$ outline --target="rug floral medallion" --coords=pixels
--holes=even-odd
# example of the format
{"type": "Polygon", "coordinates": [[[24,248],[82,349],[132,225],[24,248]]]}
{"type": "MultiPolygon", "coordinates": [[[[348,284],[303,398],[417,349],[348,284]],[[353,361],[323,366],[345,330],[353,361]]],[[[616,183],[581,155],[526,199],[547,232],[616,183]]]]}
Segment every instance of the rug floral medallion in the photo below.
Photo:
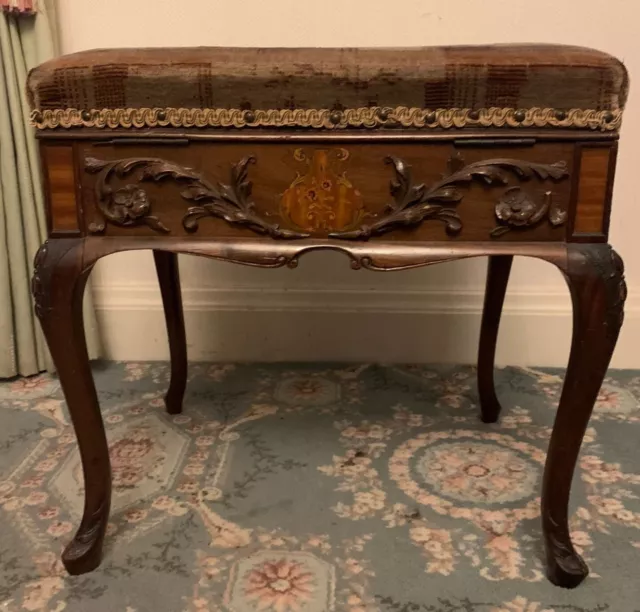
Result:
{"type": "Polygon", "coordinates": [[[577,590],[567,591],[551,586],[544,577],[539,510],[540,478],[563,375],[560,371],[506,368],[495,373],[505,412],[497,425],[480,422],[474,370],[468,367],[342,365],[192,365],[183,414],[167,416],[161,399],[169,383],[167,363],[121,363],[96,365],[95,374],[110,445],[114,491],[103,564],[89,575],[69,577],[58,559],[80,521],[84,487],[75,438],[57,379],[44,375],[0,384],[0,612],[36,611],[201,612],[640,612],[640,372],[612,371],[601,392],[585,441],[573,486],[571,529],[575,543],[591,568],[591,576],[577,590]]]}

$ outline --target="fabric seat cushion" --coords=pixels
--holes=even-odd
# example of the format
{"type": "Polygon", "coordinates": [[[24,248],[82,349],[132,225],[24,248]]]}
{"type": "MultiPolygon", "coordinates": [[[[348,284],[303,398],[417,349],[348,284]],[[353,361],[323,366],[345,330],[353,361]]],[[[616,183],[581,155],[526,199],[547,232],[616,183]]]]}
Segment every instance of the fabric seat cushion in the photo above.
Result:
{"type": "Polygon", "coordinates": [[[31,104],[36,109],[232,108],[237,109],[337,109],[368,107],[451,108],[532,108],[622,110],[627,97],[628,81],[626,69],[620,61],[604,53],[586,48],[552,45],[492,45],[413,48],[204,48],[165,48],[92,50],[60,57],[37,67],[30,73],[28,87],[31,104]]]}

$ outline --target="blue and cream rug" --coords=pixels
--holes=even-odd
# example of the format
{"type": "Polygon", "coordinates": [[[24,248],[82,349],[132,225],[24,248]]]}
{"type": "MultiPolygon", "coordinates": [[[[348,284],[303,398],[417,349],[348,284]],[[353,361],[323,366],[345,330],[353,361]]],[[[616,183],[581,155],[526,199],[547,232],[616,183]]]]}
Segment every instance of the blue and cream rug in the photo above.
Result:
{"type": "Polygon", "coordinates": [[[508,368],[497,371],[498,389],[505,410],[499,425],[480,423],[474,371],[468,367],[285,365],[191,365],[184,414],[171,417],[164,412],[162,397],[168,383],[168,366],[162,362],[97,365],[95,374],[109,436],[115,489],[103,564],[91,574],[69,578],[58,557],[79,522],[83,499],[81,468],[58,382],[46,376],[0,383],[0,611],[108,612],[603,612],[640,612],[640,372],[611,372],[602,391],[585,442],[574,484],[572,530],[575,541],[593,574],[574,592],[552,587],[543,576],[539,505],[540,476],[562,378],[561,372],[508,368]]]}

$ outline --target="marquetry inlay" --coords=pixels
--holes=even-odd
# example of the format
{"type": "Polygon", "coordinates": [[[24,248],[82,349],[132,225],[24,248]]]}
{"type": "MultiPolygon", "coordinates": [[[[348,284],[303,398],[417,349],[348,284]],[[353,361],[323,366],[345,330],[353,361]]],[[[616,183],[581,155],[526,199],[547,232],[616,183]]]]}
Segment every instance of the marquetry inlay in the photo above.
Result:
{"type": "Polygon", "coordinates": [[[345,148],[319,149],[308,152],[302,149],[295,149],[294,159],[302,164],[303,172],[299,173],[281,198],[281,215],[297,227],[309,232],[329,232],[342,231],[356,226],[362,219],[364,212],[361,192],[350,182],[342,165],[349,157],[349,152],[345,148]]]}
{"type": "Polygon", "coordinates": [[[50,204],[50,212],[51,228],[53,232],[72,232],[79,231],[76,202],[76,187],[73,149],[72,145],[53,145],[42,147],[46,182],[50,204]]]}
{"type": "Polygon", "coordinates": [[[606,215],[608,195],[610,158],[613,150],[608,146],[603,147],[581,147],[580,162],[579,166],[580,170],[578,183],[577,200],[574,224],[574,235],[587,234],[603,234],[605,230],[606,215]]]}

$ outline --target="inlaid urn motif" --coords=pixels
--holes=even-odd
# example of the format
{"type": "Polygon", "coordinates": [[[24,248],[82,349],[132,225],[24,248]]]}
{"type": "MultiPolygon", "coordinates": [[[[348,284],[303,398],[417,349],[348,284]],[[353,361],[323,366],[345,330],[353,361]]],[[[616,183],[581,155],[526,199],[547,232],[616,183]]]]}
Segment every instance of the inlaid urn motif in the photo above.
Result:
{"type": "Polygon", "coordinates": [[[364,216],[364,212],[361,192],[347,179],[345,171],[340,169],[340,165],[349,158],[349,153],[345,148],[337,149],[315,149],[310,159],[302,149],[296,149],[294,153],[295,160],[305,164],[307,168],[304,174],[299,173],[290,186],[283,194],[281,200],[281,215],[293,225],[308,232],[321,233],[346,230],[358,225],[364,216]]]}

